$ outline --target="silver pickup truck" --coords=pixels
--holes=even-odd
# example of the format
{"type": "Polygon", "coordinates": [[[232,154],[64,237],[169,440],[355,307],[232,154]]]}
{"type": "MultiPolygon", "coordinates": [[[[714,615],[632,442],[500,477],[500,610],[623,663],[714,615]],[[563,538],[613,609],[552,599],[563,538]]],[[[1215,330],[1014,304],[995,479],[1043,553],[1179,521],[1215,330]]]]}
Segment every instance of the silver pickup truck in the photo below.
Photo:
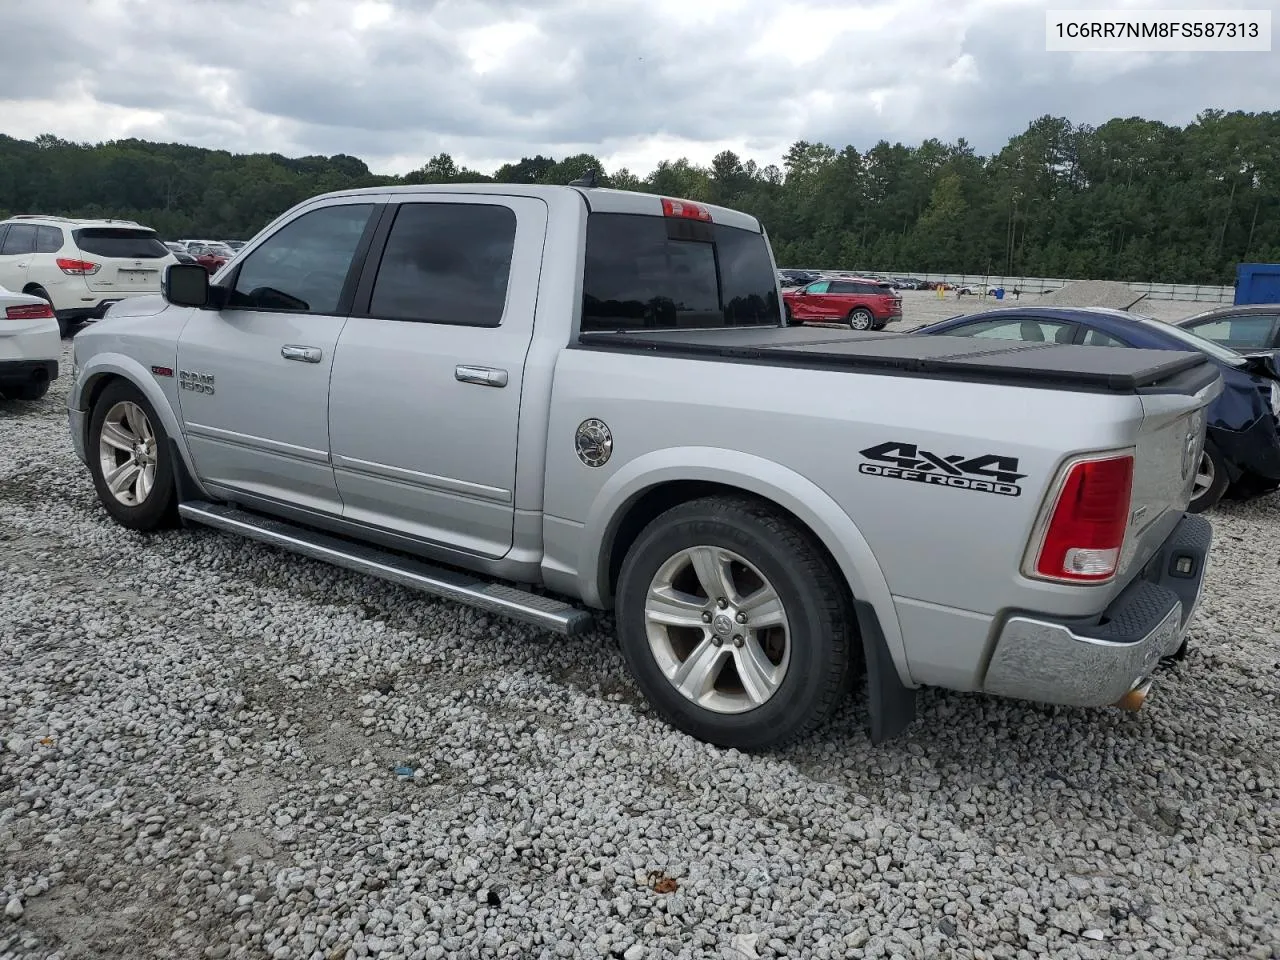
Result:
{"type": "Polygon", "coordinates": [[[873,741],[897,735],[915,716],[915,690],[924,685],[1080,706],[1140,705],[1160,660],[1180,653],[1202,583],[1212,528],[1185,512],[1219,375],[1199,354],[841,332],[784,325],[772,251],[757,219],[719,206],[583,186],[458,185],[357,190],[313,198],[277,218],[211,279],[199,266],[170,266],[163,295],[124,301],[75,338],[69,431],[107,512],[127,528],[146,531],[174,522],[204,525],[570,635],[588,630],[597,611],[614,611],[618,640],[637,685],[669,723],[717,745],[760,749],[813,729],[863,677],[873,741]]]}

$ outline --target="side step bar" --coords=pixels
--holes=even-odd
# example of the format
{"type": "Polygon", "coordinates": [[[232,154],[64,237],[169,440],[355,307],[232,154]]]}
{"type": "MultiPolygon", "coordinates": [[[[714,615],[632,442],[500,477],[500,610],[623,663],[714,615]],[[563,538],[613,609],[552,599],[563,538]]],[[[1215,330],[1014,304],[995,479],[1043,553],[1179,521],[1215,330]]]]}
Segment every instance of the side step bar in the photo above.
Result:
{"type": "Polygon", "coordinates": [[[593,619],[591,613],[556,599],[539,595],[456,571],[309,530],[277,519],[264,517],[230,506],[199,501],[188,501],[178,504],[179,513],[185,520],[269,544],[303,556],[394,583],[431,595],[469,605],[564,635],[577,635],[590,629],[593,619]]]}

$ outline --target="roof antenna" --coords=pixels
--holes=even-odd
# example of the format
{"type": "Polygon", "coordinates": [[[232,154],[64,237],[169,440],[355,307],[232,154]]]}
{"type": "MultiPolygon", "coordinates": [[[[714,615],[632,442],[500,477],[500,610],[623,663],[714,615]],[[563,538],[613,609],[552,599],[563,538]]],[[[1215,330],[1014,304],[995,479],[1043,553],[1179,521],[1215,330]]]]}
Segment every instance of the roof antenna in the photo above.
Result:
{"type": "Polygon", "coordinates": [[[578,187],[596,188],[598,184],[597,170],[590,167],[584,176],[570,181],[568,185],[578,187]]]}

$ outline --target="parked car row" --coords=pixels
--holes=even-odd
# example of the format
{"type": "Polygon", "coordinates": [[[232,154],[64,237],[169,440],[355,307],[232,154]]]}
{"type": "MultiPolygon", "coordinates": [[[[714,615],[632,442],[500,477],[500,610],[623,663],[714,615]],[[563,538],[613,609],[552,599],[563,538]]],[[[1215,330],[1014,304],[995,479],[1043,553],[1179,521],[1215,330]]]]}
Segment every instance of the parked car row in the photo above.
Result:
{"type": "Polygon", "coordinates": [[[132,221],[73,219],[53,216],[19,215],[0,223],[0,287],[37,297],[51,305],[63,337],[77,324],[102,317],[109,306],[129,297],[159,292],[165,267],[178,261],[153,230],[132,221]]]}
{"type": "Polygon", "coordinates": [[[187,240],[167,241],[167,246],[177,254],[184,254],[190,259],[182,262],[194,262],[205,268],[211,274],[215,273],[227,262],[234,257],[236,251],[244,245],[242,241],[187,240]]]}

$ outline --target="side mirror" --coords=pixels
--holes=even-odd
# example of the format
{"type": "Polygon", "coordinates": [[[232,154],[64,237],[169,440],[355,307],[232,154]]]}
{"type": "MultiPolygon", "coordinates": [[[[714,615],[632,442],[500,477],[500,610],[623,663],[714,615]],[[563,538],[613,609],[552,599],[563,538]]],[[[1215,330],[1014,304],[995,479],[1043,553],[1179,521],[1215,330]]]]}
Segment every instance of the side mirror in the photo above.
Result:
{"type": "Polygon", "coordinates": [[[162,292],[166,300],[173,305],[180,306],[202,308],[208,305],[210,297],[209,273],[204,267],[196,263],[190,264],[177,263],[167,266],[162,292]]]}

